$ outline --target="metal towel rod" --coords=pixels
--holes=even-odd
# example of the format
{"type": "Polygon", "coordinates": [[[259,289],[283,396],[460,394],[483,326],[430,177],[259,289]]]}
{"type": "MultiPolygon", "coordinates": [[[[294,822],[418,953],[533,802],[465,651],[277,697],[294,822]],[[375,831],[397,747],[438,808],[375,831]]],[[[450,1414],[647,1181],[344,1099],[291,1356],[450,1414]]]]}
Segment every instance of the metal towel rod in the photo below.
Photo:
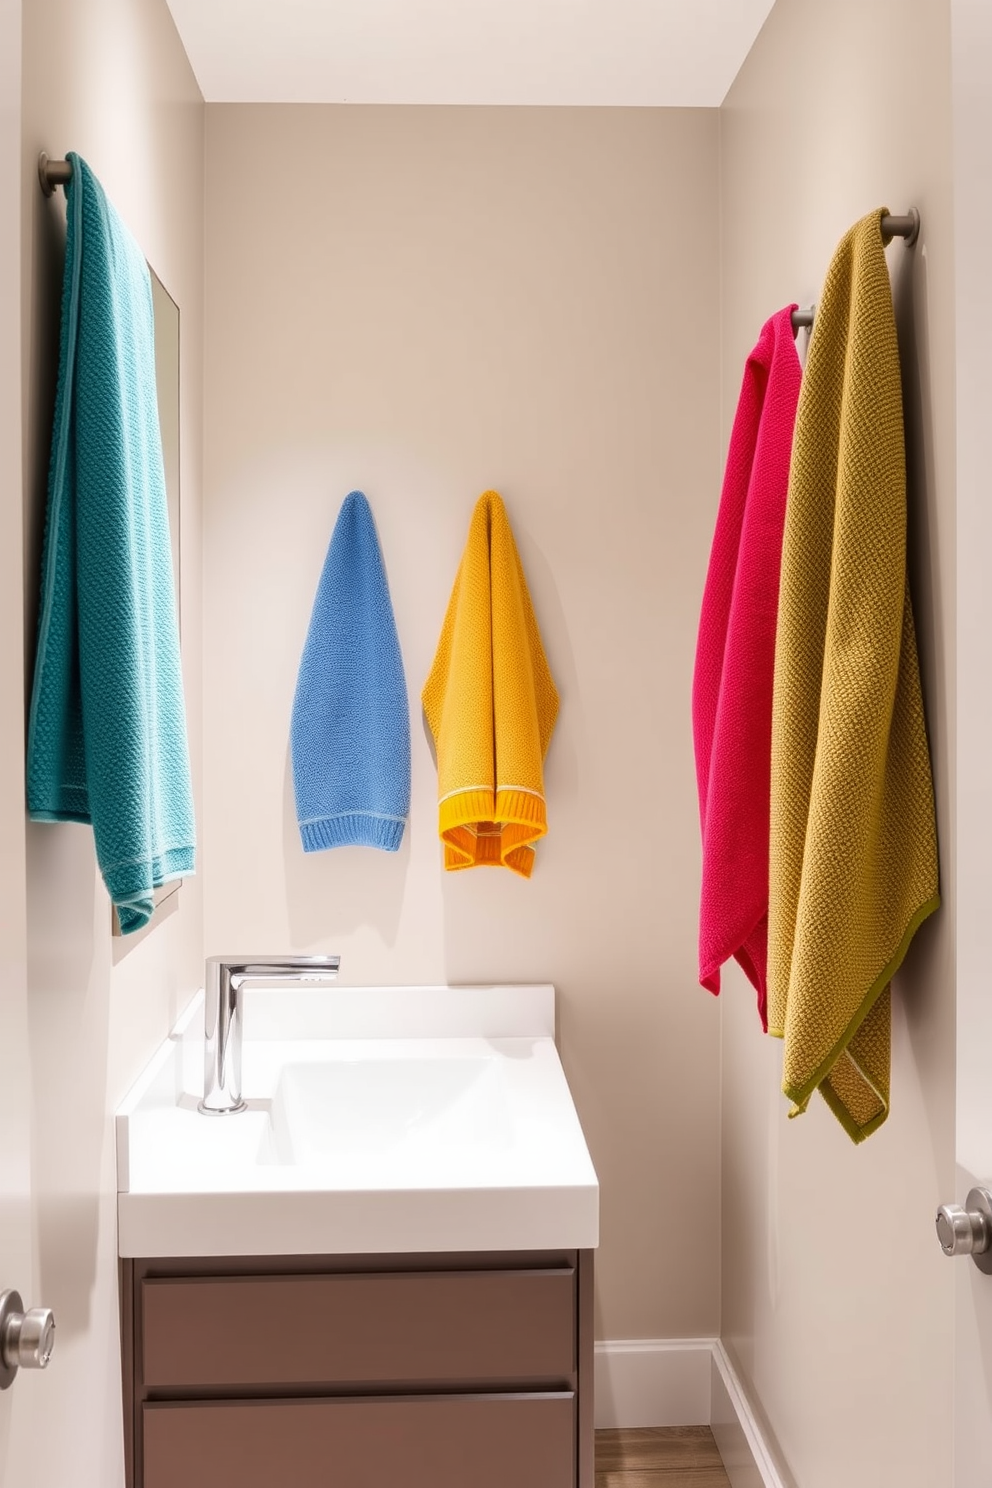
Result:
{"type": "Polygon", "coordinates": [[[72,164],[67,160],[51,160],[43,150],[38,157],[38,173],[42,191],[46,197],[50,197],[59,185],[65,186],[72,177],[72,164]]]}
{"type": "MultiPolygon", "coordinates": [[[[919,235],[921,219],[917,208],[911,206],[905,215],[883,215],[881,219],[881,231],[886,238],[902,237],[908,247],[914,246],[919,235]]],[[[796,309],[791,314],[791,322],[794,335],[802,328],[810,329],[813,325],[815,315],[814,306],[807,309],[796,309]]]]}
{"type": "MultiPolygon", "coordinates": [[[[43,151],[39,154],[38,171],[42,190],[46,196],[52,195],[57,186],[67,184],[72,175],[72,164],[65,159],[53,160],[43,151]]],[[[882,233],[888,237],[902,237],[910,247],[916,242],[920,228],[920,213],[915,207],[911,207],[906,215],[883,215],[881,221],[882,233]]],[[[801,315],[806,312],[794,312],[801,315]]]]}
{"type": "MultiPolygon", "coordinates": [[[[46,197],[52,196],[59,185],[64,186],[72,179],[72,163],[63,159],[52,161],[44,151],[39,154],[38,171],[41,188],[46,197]]],[[[915,245],[920,229],[920,213],[914,206],[904,215],[884,215],[881,220],[882,233],[889,238],[902,237],[908,247],[915,245]]],[[[806,310],[796,310],[791,313],[792,332],[797,333],[799,329],[813,327],[814,311],[812,307],[806,310]]]]}
{"type": "Polygon", "coordinates": [[[920,214],[917,208],[911,206],[905,215],[883,215],[881,219],[881,229],[884,236],[891,237],[900,237],[904,239],[907,246],[913,246],[917,240],[920,229],[920,214]]]}

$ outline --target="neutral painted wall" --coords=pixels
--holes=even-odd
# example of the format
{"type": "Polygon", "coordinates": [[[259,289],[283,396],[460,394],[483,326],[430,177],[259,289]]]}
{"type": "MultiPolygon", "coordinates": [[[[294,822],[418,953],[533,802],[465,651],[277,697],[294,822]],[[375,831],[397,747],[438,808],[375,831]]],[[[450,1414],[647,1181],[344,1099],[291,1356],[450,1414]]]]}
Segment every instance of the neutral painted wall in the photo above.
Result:
{"type": "MultiPolygon", "coordinates": [[[[6,641],[0,648],[0,694],[8,703],[0,711],[0,1041],[7,1074],[0,1142],[0,1287],[30,1288],[33,1280],[30,1235],[29,1072],[27,1067],[26,932],[23,721],[19,701],[22,691],[22,510],[15,496],[21,487],[20,202],[21,0],[0,0],[0,490],[8,497],[0,502],[0,630],[6,641]]],[[[7,1483],[7,1469],[19,1425],[18,1404],[9,1390],[0,1397],[0,1483],[7,1483]]]]}
{"type": "Polygon", "coordinates": [[[745,988],[728,985],[723,1007],[723,1334],[768,1419],[787,1465],[801,1488],[939,1487],[951,1483],[952,1272],[933,1239],[933,1212],[954,1193],[954,479],[954,299],[951,189],[949,7],[945,0],[779,0],[721,111],[723,286],[723,428],[727,439],[744,359],[765,317],[786,302],[815,300],[834,245],[852,221],[883,202],[898,212],[914,202],[922,212],[923,234],[912,252],[896,241],[889,249],[905,370],[914,594],[938,802],[944,908],[919,932],[895,991],[891,1118],[861,1149],[854,1149],[821,1100],[791,1123],[780,1095],[781,1046],[762,1038],[745,988]]]}
{"type": "MultiPolygon", "coordinates": [[[[83,827],[30,825],[26,831],[29,1047],[33,1095],[31,1142],[35,1255],[33,1296],[56,1309],[57,1352],[47,1375],[17,1380],[19,1399],[33,1391],[38,1415],[25,1458],[9,1466],[10,1488],[112,1488],[123,1481],[112,1112],[198,981],[201,946],[200,893],[195,879],[181,890],[179,908],[133,941],[111,941],[109,903],[96,873],[91,832],[83,827]]],[[[64,218],[64,196],[45,201],[39,189],[35,162],[40,148],[55,156],[75,147],[89,161],[182,311],[183,642],[195,778],[199,783],[200,695],[200,529],[203,105],[164,0],[34,0],[24,8],[22,151],[25,583],[15,590],[24,600],[29,655],[32,648],[56,356],[64,218]]],[[[18,657],[17,678],[4,675],[4,713],[20,719],[24,684],[18,657]]]]}
{"type": "MultiPolygon", "coordinates": [[[[953,28],[957,444],[957,793],[958,797],[957,1004],[957,1175],[951,1197],[961,1204],[972,1186],[987,1185],[992,1177],[992,1088],[988,1076],[988,1053],[992,1043],[992,1003],[988,995],[988,924],[992,874],[988,843],[992,825],[992,781],[987,763],[990,725],[989,637],[992,632],[992,599],[987,558],[992,548],[992,503],[989,499],[989,411],[992,406],[992,371],[988,351],[992,330],[992,282],[989,277],[987,244],[992,233],[992,99],[988,90],[992,63],[992,10],[985,0],[951,0],[953,28]]],[[[992,1280],[965,1261],[954,1265],[956,1286],[955,1425],[955,1488],[979,1488],[987,1478],[992,1452],[992,1280]]]]}
{"type": "Polygon", "coordinates": [[[347,983],[551,979],[559,988],[562,1055],[603,1188],[597,1334],[614,1337],[714,1334],[718,1321],[717,1227],[689,1220],[714,1209],[718,1159],[718,1012],[694,981],[698,840],[688,705],[695,627],[718,477],[717,122],[715,112],[211,106],[207,108],[205,418],[205,949],[339,950],[347,983]],[[505,497],[563,706],[546,767],[550,828],[529,883],[499,871],[444,875],[436,835],[436,777],[419,702],[476,497],[491,484],[505,497]],[[353,848],[305,857],[297,837],[288,764],[288,726],[296,672],[323,555],[342,498],[353,486],[365,489],[377,516],[409,685],[414,765],[412,819],[397,856],[353,848]]]}

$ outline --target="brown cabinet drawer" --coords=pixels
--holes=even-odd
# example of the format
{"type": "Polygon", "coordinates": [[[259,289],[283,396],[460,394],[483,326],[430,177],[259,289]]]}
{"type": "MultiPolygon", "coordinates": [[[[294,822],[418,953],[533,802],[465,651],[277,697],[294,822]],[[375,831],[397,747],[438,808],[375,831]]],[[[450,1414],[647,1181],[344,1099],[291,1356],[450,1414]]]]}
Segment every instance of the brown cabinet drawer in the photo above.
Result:
{"type": "Polygon", "coordinates": [[[565,1267],[529,1270],[158,1278],[141,1281],[141,1368],[143,1388],[216,1388],[243,1385],[456,1385],[466,1382],[569,1382],[576,1368],[574,1269],[565,1267]]]}
{"type": "Polygon", "coordinates": [[[144,1405],[144,1488],[267,1488],[287,1484],[299,1488],[422,1488],[574,1488],[576,1429],[572,1393],[495,1396],[427,1397],[418,1399],[282,1400],[144,1405]]]}

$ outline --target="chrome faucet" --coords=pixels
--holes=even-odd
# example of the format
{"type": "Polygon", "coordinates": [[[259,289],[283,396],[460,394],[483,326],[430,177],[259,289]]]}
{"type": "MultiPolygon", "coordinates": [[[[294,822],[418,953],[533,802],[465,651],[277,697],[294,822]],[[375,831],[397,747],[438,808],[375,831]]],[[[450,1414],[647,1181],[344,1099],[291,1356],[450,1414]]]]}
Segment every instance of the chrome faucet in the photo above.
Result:
{"type": "Polygon", "coordinates": [[[247,1109],[241,1094],[241,1065],[243,1022],[242,990],[246,984],[299,983],[314,981],[327,982],[335,980],[340,966],[340,956],[277,956],[209,957],[206,964],[204,1019],[204,1094],[198,1108],[201,1113],[209,1115],[233,1114],[247,1109]]]}

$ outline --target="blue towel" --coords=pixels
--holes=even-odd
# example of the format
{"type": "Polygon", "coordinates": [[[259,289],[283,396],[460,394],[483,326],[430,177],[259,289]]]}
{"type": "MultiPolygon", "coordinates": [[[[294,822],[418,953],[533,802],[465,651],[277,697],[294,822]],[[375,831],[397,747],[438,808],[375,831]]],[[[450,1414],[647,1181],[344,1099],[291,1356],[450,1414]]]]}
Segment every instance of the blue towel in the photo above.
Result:
{"type": "Polygon", "coordinates": [[[28,730],[27,799],[32,820],[92,822],[98,864],[125,933],[141,928],[152,915],[155,887],[195,871],[195,832],[162,452],[157,407],[151,286],[145,259],[82,158],[72,154],[58,375],[44,544],[38,641],[28,730]]]}
{"type": "Polygon", "coordinates": [[[292,716],[291,745],[297,816],[305,852],[347,845],[366,845],[393,852],[399,848],[409,807],[411,769],[408,695],[386,575],[369,502],[360,491],[348,494],[338,516],[318,586],[299,671],[292,716]]]}

